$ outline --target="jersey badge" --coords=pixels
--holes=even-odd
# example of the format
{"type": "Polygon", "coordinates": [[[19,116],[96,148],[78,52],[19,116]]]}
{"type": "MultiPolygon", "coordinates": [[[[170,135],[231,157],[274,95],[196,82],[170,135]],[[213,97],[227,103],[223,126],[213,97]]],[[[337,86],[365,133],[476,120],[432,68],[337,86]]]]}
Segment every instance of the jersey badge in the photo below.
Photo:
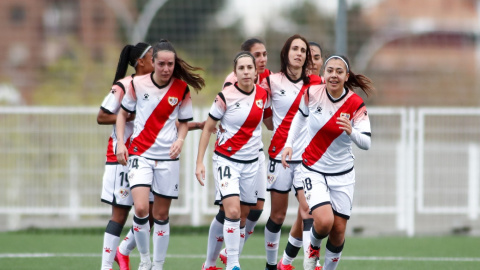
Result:
{"type": "Polygon", "coordinates": [[[344,112],[340,113],[340,117],[344,117],[348,119],[350,119],[350,114],[348,113],[342,113],[344,112]]]}
{"type": "Polygon", "coordinates": [[[149,100],[149,95],[150,94],[146,93],[145,92],[143,100],[149,100]]]}
{"type": "Polygon", "coordinates": [[[322,112],[322,107],[318,106],[317,107],[315,113],[317,114],[321,114],[322,112]]]}
{"type": "Polygon", "coordinates": [[[176,97],[168,97],[168,101],[171,106],[173,106],[177,105],[178,101],[178,98],[176,97]]]}
{"type": "Polygon", "coordinates": [[[267,180],[269,184],[273,184],[274,183],[276,179],[275,175],[271,174],[270,174],[268,175],[267,176],[267,180]]]}
{"type": "Polygon", "coordinates": [[[129,190],[125,189],[126,188],[122,188],[119,190],[119,194],[121,198],[127,198],[129,195],[129,190]]]}
{"type": "Polygon", "coordinates": [[[113,87],[111,90],[112,95],[113,94],[117,93],[116,92],[116,91],[113,87]]]}
{"type": "Polygon", "coordinates": [[[261,109],[263,109],[263,100],[261,99],[257,99],[259,100],[255,100],[257,101],[255,102],[257,106],[261,109]]]}
{"type": "Polygon", "coordinates": [[[282,89],[280,91],[280,95],[283,96],[287,95],[286,94],[286,91],[282,89]]]}

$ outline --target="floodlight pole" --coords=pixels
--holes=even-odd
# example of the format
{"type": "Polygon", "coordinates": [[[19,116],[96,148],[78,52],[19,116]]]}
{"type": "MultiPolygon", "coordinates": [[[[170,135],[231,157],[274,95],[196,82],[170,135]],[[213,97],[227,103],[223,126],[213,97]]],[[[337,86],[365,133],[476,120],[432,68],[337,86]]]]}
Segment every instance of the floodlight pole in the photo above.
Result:
{"type": "Polygon", "coordinates": [[[346,0],[339,0],[338,3],[337,15],[335,27],[335,48],[336,54],[340,54],[345,55],[347,54],[347,7],[346,0]]]}

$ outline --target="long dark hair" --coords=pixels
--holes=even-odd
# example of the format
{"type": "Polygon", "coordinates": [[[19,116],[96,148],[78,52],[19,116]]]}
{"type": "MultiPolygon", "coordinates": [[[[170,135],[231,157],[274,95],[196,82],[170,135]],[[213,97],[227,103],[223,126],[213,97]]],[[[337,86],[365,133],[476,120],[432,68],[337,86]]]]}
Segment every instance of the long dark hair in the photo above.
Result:
{"type": "Polygon", "coordinates": [[[198,74],[192,72],[204,69],[192,66],[180,58],[178,56],[172,44],[166,39],[162,39],[162,40],[153,46],[153,58],[156,58],[157,53],[160,51],[170,51],[174,53],[175,57],[175,65],[174,70],[172,76],[182,80],[193,87],[197,92],[201,90],[205,85],[205,80],[198,74]]]}
{"type": "Polygon", "coordinates": [[[364,75],[360,74],[356,74],[352,71],[350,63],[347,57],[342,55],[333,55],[329,57],[328,57],[326,61],[325,60],[324,68],[325,68],[329,60],[334,59],[338,59],[343,60],[346,64],[347,71],[349,75],[348,81],[344,83],[347,88],[350,89],[354,90],[354,88],[360,88],[369,98],[370,94],[374,93],[375,89],[371,80],[371,79],[364,75]]]}
{"type": "Polygon", "coordinates": [[[312,64],[311,54],[310,50],[309,43],[305,38],[297,34],[296,34],[288,38],[283,47],[280,54],[281,62],[281,72],[287,75],[289,67],[288,68],[289,62],[288,54],[293,40],[297,39],[301,39],[306,45],[306,57],[305,62],[302,67],[301,79],[303,80],[304,84],[308,84],[310,82],[310,78],[307,74],[307,67],[312,64]]]}
{"type": "Polygon", "coordinates": [[[146,43],[140,42],[134,46],[129,44],[124,47],[121,52],[118,63],[113,84],[120,79],[125,77],[128,66],[136,67],[137,61],[140,58],[146,53],[151,46],[146,43]]]}

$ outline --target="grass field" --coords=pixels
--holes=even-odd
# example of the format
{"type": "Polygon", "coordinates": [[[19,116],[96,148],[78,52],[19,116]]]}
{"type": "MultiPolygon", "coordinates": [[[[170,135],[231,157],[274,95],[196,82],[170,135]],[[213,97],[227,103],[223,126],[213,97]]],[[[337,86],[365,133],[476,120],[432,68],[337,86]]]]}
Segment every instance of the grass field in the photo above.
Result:
{"type": "MultiPolygon", "coordinates": [[[[443,237],[348,237],[338,269],[371,270],[379,269],[386,270],[403,269],[415,270],[440,269],[445,270],[452,269],[480,269],[480,238],[464,236],[447,236],[443,237]]],[[[0,233],[0,269],[4,270],[17,269],[67,269],[72,270],[79,269],[100,269],[101,253],[103,234],[102,229],[96,230],[74,231],[65,230],[31,231],[0,233]]],[[[205,257],[207,236],[207,232],[177,232],[172,229],[170,244],[164,269],[185,269],[200,270],[205,257]]],[[[254,234],[247,242],[240,260],[243,270],[257,269],[263,270],[265,264],[262,228],[258,228],[254,234]]],[[[138,251],[132,253],[132,269],[137,269],[139,260],[138,251]]],[[[287,235],[282,235],[279,259],[286,244],[287,235]]],[[[298,257],[294,264],[297,269],[302,269],[302,258],[298,257]]],[[[219,260],[217,266],[223,267],[219,260]]]]}

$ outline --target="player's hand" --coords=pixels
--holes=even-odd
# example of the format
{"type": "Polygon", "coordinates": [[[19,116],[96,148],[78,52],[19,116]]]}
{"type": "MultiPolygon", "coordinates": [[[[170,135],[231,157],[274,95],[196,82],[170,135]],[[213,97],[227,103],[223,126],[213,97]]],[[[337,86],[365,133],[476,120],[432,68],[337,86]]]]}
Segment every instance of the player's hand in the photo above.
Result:
{"type": "Polygon", "coordinates": [[[346,117],[345,116],[341,116],[337,118],[337,122],[336,122],[339,126],[339,128],[347,133],[347,135],[350,135],[352,131],[352,128],[350,120],[346,117]]]}
{"type": "Polygon", "coordinates": [[[200,185],[204,186],[205,176],[205,167],[203,163],[197,163],[196,168],[195,175],[197,179],[200,184],[200,185]]]}
{"type": "Polygon", "coordinates": [[[128,165],[127,164],[127,161],[129,156],[128,155],[128,151],[126,147],[123,143],[118,143],[117,146],[116,153],[117,161],[124,166],[128,165]]]}
{"type": "Polygon", "coordinates": [[[282,164],[284,168],[288,168],[290,167],[288,163],[287,162],[287,158],[289,162],[290,161],[291,161],[293,151],[291,147],[286,147],[282,152],[281,159],[282,157],[282,164]]]}
{"type": "Polygon", "coordinates": [[[169,154],[171,159],[174,159],[178,157],[181,152],[183,146],[184,140],[179,138],[172,144],[169,154]]]}

